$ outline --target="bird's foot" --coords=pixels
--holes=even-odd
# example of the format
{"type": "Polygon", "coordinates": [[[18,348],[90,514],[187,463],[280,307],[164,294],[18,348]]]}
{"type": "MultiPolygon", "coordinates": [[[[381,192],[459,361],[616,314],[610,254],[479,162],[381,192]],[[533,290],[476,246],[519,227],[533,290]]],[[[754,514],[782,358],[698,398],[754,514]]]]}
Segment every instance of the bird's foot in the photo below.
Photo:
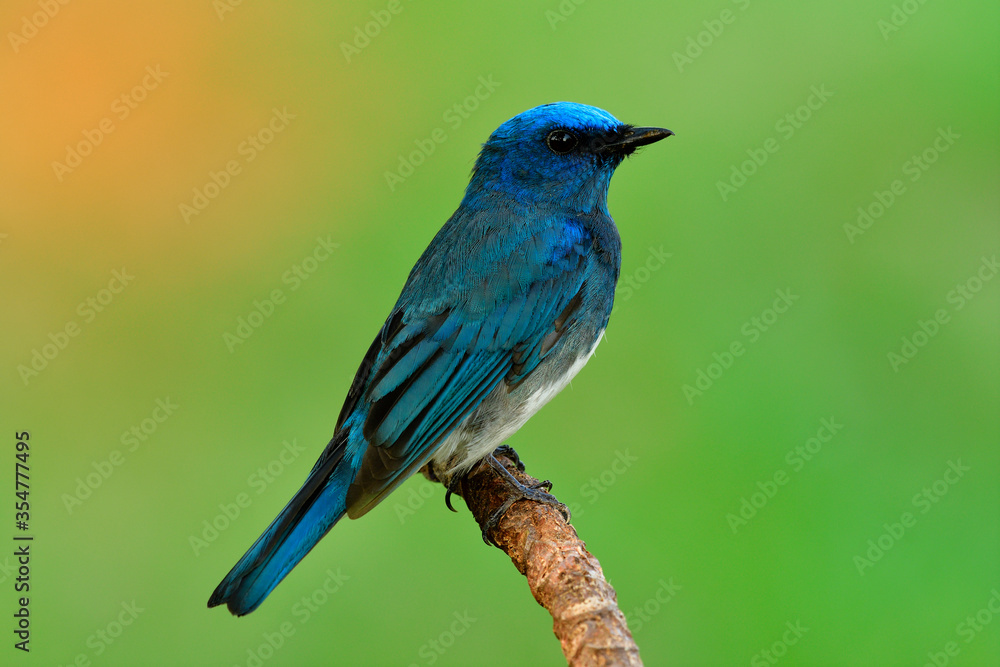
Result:
{"type": "MultiPolygon", "coordinates": [[[[514,449],[508,445],[505,444],[500,446],[493,452],[493,456],[504,456],[511,460],[520,472],[525,472],[525,466],[514,449]]],[[[457,512],[451,502],[451,497],[459,487],[464,476],[453,476],[447,488],[445,499],[446,506],[453,512],[457,512]]],[[[439,476],[435,473],[432,462],[427,466],[433,481],[441,481],[439,476]]],[[[547,490],[551,489],[551,482],[544,482],[538,486],[548,484],[547,490]]]]}
{"type": "Polygon", "coordinates": [[[516,494],[508,499],[486,520],[482,530],[483,539],[486,544],[496,544],[489,538],[489,533],[495,529],[499,522],[514,503],[521,499],[529,500],[556,507],[563,516],[568,524],[572,516],[568,507],[549,493],[552,487],[552,481],[545,480],[529,486],[524,485],[511,474],[496,458],[497,453],[512,459],[519,471],[524,472],[524,466],[514,450],[507,445],[503,445],[489,455],[486,460],[493,469],[499,474],[516,494]]]}

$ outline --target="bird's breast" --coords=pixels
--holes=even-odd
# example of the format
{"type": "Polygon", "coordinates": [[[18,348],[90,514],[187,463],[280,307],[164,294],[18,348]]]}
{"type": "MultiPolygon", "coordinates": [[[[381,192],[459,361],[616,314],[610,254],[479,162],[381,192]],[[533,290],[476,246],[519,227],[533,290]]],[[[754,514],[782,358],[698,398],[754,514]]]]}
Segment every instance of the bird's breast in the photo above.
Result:
{"type": "Polygon", "coordinates": [[[525,381],[512,390],[502,382],[483,401],[480,405],[447,436],[433,456],[434,463],[449,470],[448,475],[462,474],[488,455],[515,433],[535,414],[567,386],[591,358],[603,337],[602,328],[583,353],[577,354],[578,346],[568,346],[545,360],[525,381]]]}

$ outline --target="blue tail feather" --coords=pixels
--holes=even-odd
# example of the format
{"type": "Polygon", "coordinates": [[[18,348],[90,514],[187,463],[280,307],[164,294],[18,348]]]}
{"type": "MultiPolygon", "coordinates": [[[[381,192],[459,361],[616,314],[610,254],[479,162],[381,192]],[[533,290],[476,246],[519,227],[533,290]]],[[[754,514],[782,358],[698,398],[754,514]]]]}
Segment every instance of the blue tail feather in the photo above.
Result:
{"type": "Polygon", "coordinates": [[[225,603],[234,615],[242,616],[256,609],[267,596],[288,573],[344,515],[347,490],[357,471],[357,457],[350,456],[347,450],[347,429],[342,429],[333,438],[304,484],[278,516],[232,569],[214,591],[208,603],[212,607],[225,603]]]}

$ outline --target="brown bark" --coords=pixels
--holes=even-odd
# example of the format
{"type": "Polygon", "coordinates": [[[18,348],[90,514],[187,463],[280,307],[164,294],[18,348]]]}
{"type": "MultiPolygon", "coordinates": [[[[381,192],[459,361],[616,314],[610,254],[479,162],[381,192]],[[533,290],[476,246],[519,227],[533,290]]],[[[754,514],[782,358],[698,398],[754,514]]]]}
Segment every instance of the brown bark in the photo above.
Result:
{"type": "MultiPolygon", "coordinates": [[[[502,518],[484,535],[509,556],[515,566],[526,578],[533,596],[554,618],[553,630],[571,667],[642,666],[638,649],[627,626],[624,614],[619,610],[615,591],[605,579],[600,565],[556,506],[520,499],[513,503],[502,518]]],[[[481,529],[485,527],[489,518],[510,499],[520,497],[507,481],[485,461],[471,471],[453,492],[463,497],[481,529]]],[[[501,464],[525,486],[538,485],[540,481],[522,472],[507,456],[497,456],[501,464]]],[[[429,479],[448,485],[449,479],[441,479],[426,467],[422,470],[429,479]]]]}

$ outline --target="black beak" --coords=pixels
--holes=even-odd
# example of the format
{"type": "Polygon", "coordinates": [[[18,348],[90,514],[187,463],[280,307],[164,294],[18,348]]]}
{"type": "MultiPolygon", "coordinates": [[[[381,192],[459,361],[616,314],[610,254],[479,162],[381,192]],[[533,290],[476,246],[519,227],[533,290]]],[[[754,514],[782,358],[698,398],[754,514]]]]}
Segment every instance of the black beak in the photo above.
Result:
{"type": "Polygon", "coordinates": [[[631,154],[638,148],[661,140],[674,134],[671,130],[654,127],[631,127],[627,126],[610,138],[602,147],[602,152],[612,153],[624,156],[631,154]]]}

